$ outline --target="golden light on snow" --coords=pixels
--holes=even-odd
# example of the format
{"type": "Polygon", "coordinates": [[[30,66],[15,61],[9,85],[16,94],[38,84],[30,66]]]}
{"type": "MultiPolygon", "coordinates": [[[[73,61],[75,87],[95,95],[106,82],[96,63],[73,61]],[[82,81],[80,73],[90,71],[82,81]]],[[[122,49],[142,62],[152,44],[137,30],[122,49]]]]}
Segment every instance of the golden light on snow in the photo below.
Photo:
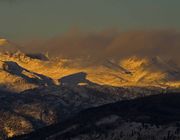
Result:
{"type": "Polygon", "coordinates": [[[0,46],[7,45],[8,43],[7,39],[0,39],[0,46]]]}

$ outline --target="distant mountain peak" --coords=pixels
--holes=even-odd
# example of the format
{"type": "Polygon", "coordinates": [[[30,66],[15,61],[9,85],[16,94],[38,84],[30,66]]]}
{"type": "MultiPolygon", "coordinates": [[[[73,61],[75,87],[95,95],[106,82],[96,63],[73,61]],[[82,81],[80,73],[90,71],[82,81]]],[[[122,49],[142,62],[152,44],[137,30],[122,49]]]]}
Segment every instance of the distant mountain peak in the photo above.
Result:
{"type": "Polygon", "coordinates": [[[9,43],[9,41],[8,40],[4,38],[0,38],[0,46],[8,45],[9,43]]]}
{"type": "Polygon", "coordinates": [[[0,50],[1,54],[3,52],[17,52],[19,49],[18,45],[16,45],[16,44],[12,42],[7,39],[3,38],[0,38],[0,50]]]}

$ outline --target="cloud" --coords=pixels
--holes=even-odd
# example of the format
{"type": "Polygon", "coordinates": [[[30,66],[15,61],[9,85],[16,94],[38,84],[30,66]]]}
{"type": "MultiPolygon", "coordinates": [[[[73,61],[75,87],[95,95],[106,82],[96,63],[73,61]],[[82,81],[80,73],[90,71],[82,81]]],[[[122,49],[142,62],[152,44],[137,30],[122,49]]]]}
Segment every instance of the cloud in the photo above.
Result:
{"type": "Polygon", "coordinates": [[[48,52],[52,56],[57,56],[65,58],[89,58],[97,62],[102,61],[109,58],[118,59],[122,58],[137,55],[135,56],[148,57],[159,56],[167,58],[172,58],[178,61],[180,58],[179,51],[180,53],[180,32],[174,31],[136,31],[122,32],[114,30],[110,30],[99,32],[82,32],[78,30],[73,30],[64,34],[64,35],[47,40],[36,40],[26,44],[24,50],[31,52],[48,52]]]}

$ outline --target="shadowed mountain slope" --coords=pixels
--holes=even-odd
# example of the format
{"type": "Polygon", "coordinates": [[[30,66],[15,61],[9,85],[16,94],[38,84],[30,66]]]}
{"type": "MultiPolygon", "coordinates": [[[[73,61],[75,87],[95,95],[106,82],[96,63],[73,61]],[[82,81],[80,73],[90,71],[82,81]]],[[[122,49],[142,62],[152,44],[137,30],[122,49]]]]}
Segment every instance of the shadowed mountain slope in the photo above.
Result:
{"type": "Polygon", "coordinates": [[[42,87],[25,91],[20,93],[15,93],[0,91],[0,107],[1,105],[0,112],[0,131],[4,136],[0,135],[0,139],[24,134],[29,133],[36,130],[36,129],[44,127],[48,125],[63,121],[64,120],[75,115],[79,112],[85,109],[123,100],[132,99],[145,96],[164,93],[164,89],[154,87],[144,88],[132,87],[127,88],[113,87],[96,85],[92,85],[76,86],[70,86],[64,85],[58,86],[56,85],[52,86],[42,87]]]}
{"type": "Polygon", "coordinates": [[[36,73],[28,70],[20,66],[15,62],[11,61],[1,61],[0,64],[0,73],[2,82],[4,82],[4,89],[3,87],[0,89],[8,90],[12,89],[14,91],[22,91],[30,88],[34,88],[40,86],[49,86],[54,84],[53,80],[52,79],[41,74],[36,73]]]}
{"type": "Polygon", "coordinates": [[[180,93],[170,93],[168,94],[151,96],[127,101],[123,101],[94,108],[91,108],[81,112],[76,116],[68,120],[61,123],[49,126],[38,130],[30,134],[13,138],[13,140],[31,140],[29,139],[38,140],[71,140],[80,139],[87,140],[96,139],[98,140],[103,139],[107,140],[124,139],[132,139],[136,140],[145,138],[145,135],[148,140],[152,140],[157,138],[157,140],[177,140],[180,135],[180,93]]]}

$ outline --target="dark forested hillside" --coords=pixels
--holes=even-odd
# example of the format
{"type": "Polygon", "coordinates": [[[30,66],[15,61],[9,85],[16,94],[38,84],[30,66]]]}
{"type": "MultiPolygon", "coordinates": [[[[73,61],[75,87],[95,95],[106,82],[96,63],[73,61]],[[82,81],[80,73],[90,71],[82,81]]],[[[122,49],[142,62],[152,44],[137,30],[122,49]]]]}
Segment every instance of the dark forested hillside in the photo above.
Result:
{"type": "Polygon", "coordinates": [[[13,140],[45,140],[43,139],[52,140],[76,140],[74,139],[90,140],[94,139],[101,140],[117,140],[124,139],[137,140],[141,139],[144,140],[145,137],[150,140],[178,140],[180,133],[180,93],[166,93],[168,94],[156,95],[127,101],[123,101],[105,105],[98,107],[88,109],[81,112],[76,116],[66,121],[40,129],[30,134],[13,138],[13,140]]]}

